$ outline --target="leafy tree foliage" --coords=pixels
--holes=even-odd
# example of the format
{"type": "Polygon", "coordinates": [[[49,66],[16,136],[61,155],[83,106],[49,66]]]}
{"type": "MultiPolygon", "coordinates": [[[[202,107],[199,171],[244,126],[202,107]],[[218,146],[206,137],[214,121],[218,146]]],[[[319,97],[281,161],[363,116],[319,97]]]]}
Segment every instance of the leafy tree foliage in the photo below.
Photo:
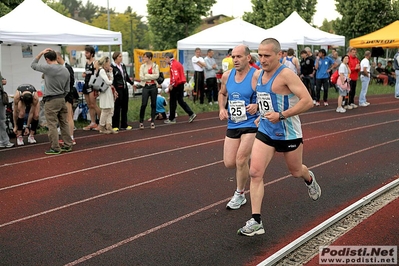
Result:
{"type": "Polygon", "coordinates": [[[99,7],[95,5],[89,0],[86,4],[85,6],[81,5],[80,4],[80,9],[79,16],[84,18],[89,22],[91,22],[94,17],[95,17],[96,13],[99,9],[99,7]]]}
{"type": "Polygon", "coordinates": [[[59,2],[67,8],[69,13],[70,13],[73,18],[74,16],[74,12],[77,11],[79,12],[82,6],[82,1],[76,0],[60,0],[59,2]]]}
{"type": "Polygon", "coordinates": [[[0,2],[0,17],[1,17],[7,14],[11,11],[21,3],[24,1],[22,0],[11,0],[3,1],[5,0],[1,1],[0,2]]]}
{"type": "Polygon", "coordinates": [[[60,2],[58,2],[54,0],[41,0],[54,10],[63,15],[69,17],[71,17],[71,15],[66,7],[60,2]]]}
{"type": "Polygon", "coordinates": [[[217,0],[186,1],[188,0],[148,0],[147,7],[149,27],[153,35],[153,48],[157,50],[176,48],[177,45],[177,41],[192,34],[201,23],[201,16],[205,16],[212,6],[217,0]]]}
{"type": "Polygon", "coordinates": [[[298,13],[306,22],[311,23],[312,18],[315,13],[315,7],[318,0],[251,0],[253,7],[253,12],[245,12],[243,18],[244,20],[249,22],[260,27],[267,29],[277,25],[287,18],[293,11],[297,11],[298,13]]]}
{"type": "Polygon", "coordinates": [[[337,34],[344,35],[348,43],[350,39],[355,38],[370,33],[383,27],[395,21],[398,17],[398,1],[396,0],[392,3],[391,0],[360,0],[354,1],[340,0],[336,0],[336,10],[342,15],[342,19],[337,19],[334,25],[337,34]]]}

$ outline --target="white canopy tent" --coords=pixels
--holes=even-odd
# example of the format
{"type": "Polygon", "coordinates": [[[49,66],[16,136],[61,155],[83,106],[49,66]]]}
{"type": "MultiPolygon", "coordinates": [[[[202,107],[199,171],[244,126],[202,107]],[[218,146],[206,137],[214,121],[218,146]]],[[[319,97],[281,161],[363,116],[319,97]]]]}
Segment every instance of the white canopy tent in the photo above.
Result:
{"type": "Polygon", "coordinates": [[[317,29],[313,27],[300,17],[298,13],[295,10],[292,14],[279,24],[271,28],[267,29],[265,34],[269,37],[273,37],[282,42],[289,40],[299,45],[328,45],[345,46],[345,37],[343,36],[333,34],[317,29]]]}
{"type": "Polygon", "coordinates": [[[36,89],[40,88],[41,78],[40,73],[31,69],[30,66],[34,56],[42,50],[49,47],[59,51],[61,45],[122,45],[122,36],[120,32],[115,32],[94,27],[80,22],[64,16],[52,9],[40,0],[26,0],[8,14],[0,18],[0,69],[3,75],[7,80],[7,84],[5,88],[9,93],[13,93],[18,85],[25,83],[32,84],[36,89]],[[28,55],[23,56],[21,44],[33,45],[32,58],[28,55]]]}
{"type": "MultiPolygon", "coordinates": [[[[202,49],[203,55],[209,49],[215,50],[214,58],[220,67],[222,59],[227,55],[227,50],[241,44],[247,45],[252,50],[257,50],[261,41],[269,36],[267,34],[267,30],[247,22],[239,18],[237,18],[227,22],[217,25],[178,41],[177,46],[179,53],[179,61],[183,64],[186,71],[193,71],[191,60],[192,56],[194,56],[194,50],[198,47],[202,49]]],[[[291,41],[281,42],[282,49],[292,48],[296,50],[297,44],[291,41]]]]}
{"type": "MultiPolygon", "coordinates": [[[[227,50],[241,44],[247,45],[251,49],[258,49],[260,42],[264,39],[268,37],[267,30],[247,22],[239,18],[237,18],[227,22],[217,25],[190,36],[177,42],[177,46],[178,50],[193,50],[197,47],[204,49],[227,50]]],[[[292,48],[296,48],[296,43],[292,41],[281,43],[283,49],[292,48]]]]}

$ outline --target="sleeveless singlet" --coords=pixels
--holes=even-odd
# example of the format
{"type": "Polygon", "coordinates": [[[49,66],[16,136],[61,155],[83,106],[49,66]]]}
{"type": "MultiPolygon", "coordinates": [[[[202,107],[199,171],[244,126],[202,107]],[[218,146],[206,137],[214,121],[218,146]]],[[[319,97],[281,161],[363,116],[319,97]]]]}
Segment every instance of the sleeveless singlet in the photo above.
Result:
{"type": "Polygon", "coordinates": [[[289,58],[290,57],[286,57],[285,60],[284,65],[288,67],[290,69],[295,73],[297,74],[297,69],[294,63],[293,62],[293,57],[289,58]]]}
{"type": "Polygon", "coordinates": [[[265,134],[274,140],[290,140],[302,138],[302,134],[301,123],[298,115],[291,117],[289,117],[284,120],[274,124],[264,117],[265,113],[274,111],[275,112],[282,112],[294,106],[300,99],[293,93],[286,95],[277,94],[272,91],[272,86],[273,82],[278,75],[287,66],[281,65],[266,84],[262,84],[262,77],[264,73],[262,69],[258,79],[256,87],[258,105],[261,117],[258,130],[259,131],[265,134]]]}
{"type": "Polygon", "coordinates": [[[246,110],[247,105],[256,103],[256,94],[252,88],[251,84],[253,73],[255,72],[255,68],[251,68],[244,79],[238,83],[235,80],[236,69],[234,67],[230,73],[227,81],[226,86],[228,94],[228,109],[229,117],[228,122],[227,129],[250,128],[257,128],[254,122],[258,116],[257,114],[251,115],[246,110]]]}

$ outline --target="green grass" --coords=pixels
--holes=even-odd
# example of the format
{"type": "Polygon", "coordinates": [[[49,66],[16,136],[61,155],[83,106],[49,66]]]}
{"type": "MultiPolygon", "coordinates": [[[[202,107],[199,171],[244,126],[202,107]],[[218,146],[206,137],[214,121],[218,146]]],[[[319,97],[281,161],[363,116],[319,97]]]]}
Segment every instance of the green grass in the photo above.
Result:
{"type": "MultiPolygon", "coordinates": [[[[130,122],[137,122],[139,119],[139,115],[141,104],[141,97],[140,95],[130,99],[129,103],[128,120],[130,122]]],[[[201,105],[198,101],[195,103],[190,99],[186,97],[184,100],[196,114],[204,113],[207,112],[218,111],[218,105],[210,105],[206,103],[201,105]]],[[[384,86],[373,82],[369,86],[367,95],[394,94],[394,86],[384,86]]],[[[333,100],[338,98],[338,93],[334,89],[330,88],[329,91],[329,99],[332,105],[333,100]]],[[[75,121],[75,125],[79,130],[90,123],[84,120],[79,119],[78,121],[75,121]]],[[[150,103],[148,102],[145,114],[145,121],[150,117],[150,103]]],[[[187,116],[183,109],[178,105],[177,110],[178,116],[187,116]]],[[[361,84],[360,79],[357,83],[356,96],[360,96],[359,95],[361,88],[361,84]]],[[[44,133],[47,131],[43,128],[38,129],[38,133],[44,133]]],[[[164,97],[167,98],[169,94],[163,94],[164,97]]],[[[168,105],[166,108],[168,112],[168,105]]],[[[204,101],[207,102],[207,100],[204,101]]]]}

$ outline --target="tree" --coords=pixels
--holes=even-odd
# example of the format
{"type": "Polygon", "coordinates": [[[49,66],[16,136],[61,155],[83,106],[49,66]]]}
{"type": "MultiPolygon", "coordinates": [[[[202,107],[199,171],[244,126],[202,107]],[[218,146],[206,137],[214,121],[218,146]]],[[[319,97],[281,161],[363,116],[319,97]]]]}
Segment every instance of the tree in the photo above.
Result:
{"type": "Polygon", "coordinates": [[[71,17],[71,15],[69,11],[61,2],[57,2],[54,0],[41,0],[54,10],[63,15],[67,17],[71,17]]]}
{"type": "Polygon", "coordinates": [[[24,1],[22,0],[9,0],[5,1],[1,1],[0,4],[0,17],[1,17],[9,13],[10,12],[21,3],[24,1]]]}
{"type": "Polygon", "coordinates": [[[342,19],[337,19],[335,25],[336,33],[345,36],[348,44],[350,39],[358,37],[375,31],[391,23],[396,20],[398,13],[394,11],[397,0],[392,5],[391,0],[360,0],[354,1],[340,0],[336,0],[336,10],[342,15],[342,19]]]}
{"type": "Polygon", "coordinates": [[[243,18],[246,21],[258,26],[266,29],[270,28],[279,24],[287,18],[292,12],[296,11],[306,22],[310,23],[315,13],[315,7],[318,0],[251,0],[253,7],[253,12],[245,12],[243,18]]]}
{"type": "Polygon", "coordinates": [[[216,0],[187,1],[188,0],[148,0],[147,7],[149,27],[153,35],[153,45],[154,49],[159,50],[174,48],[176,49],[177,41],[186,37],[190,36],[201,23],[201,16],[206,16],[212,5],[216,3],[216,0]]]}
{"type": "Polygon", "coordinates": [[[88,0],[85,6],[83,6],[81,5],[80,9],[79,16],[84,18],[89,22],[91,22],[93,18],[94,18],[96,14],[99,9],[99,7],[95,5],[89,0],[88,0]]]}
{"type": "Polygon", "coordinates": [[[71,15],[71,17],[74,17],[75,11],[79,12],[82,6],[82,1],[76,0],[60,0],[60,3],[64,5],[68,10],[68,11],[71,15]]]}

